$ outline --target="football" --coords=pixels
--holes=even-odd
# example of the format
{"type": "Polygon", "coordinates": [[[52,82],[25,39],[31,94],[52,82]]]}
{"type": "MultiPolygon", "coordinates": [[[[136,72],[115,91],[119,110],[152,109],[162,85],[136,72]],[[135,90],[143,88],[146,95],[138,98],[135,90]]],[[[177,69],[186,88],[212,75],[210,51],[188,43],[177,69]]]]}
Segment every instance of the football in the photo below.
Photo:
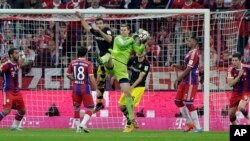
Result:
{"type": "Polygon", "coordinates": [[[148,31],[143,30],[139,35],[140,40],[143,40],[144,41],[148,39],[149,35],[148,31]]]}

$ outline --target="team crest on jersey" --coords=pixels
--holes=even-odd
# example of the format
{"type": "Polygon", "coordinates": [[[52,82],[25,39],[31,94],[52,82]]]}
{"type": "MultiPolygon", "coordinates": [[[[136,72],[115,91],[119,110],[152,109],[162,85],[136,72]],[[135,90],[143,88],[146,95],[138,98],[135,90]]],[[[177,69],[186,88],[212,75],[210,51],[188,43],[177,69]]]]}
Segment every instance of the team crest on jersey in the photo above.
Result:
{"type": "Polygon", "coordinates": [[[9,103],[11,101],[8,99],[6,99],[6,103],[9,103]]]}
{"type": "Polygon", "coordinates": [[[193,64],[193,60],[190,60],[189,63],[189,65],[192,65],[193,64]]]}
{"type": "Polygon", "coordinates": [[[144,66],[144,71],[148,71],[149,67],[148,66],[144,66]]]}
{"type": "Polygon", "coordinates": [[[111,31],[109,30],[108,29],[107,34],[111,35],[111,31]]]}

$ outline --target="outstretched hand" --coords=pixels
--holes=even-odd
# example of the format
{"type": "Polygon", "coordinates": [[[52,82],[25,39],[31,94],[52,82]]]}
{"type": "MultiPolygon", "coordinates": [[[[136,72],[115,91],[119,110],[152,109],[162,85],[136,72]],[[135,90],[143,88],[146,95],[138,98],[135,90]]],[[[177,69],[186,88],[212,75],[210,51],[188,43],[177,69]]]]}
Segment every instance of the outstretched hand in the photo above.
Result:
{"type": "Polygon", "coordinates": [[[76,11],[75,14],[78,18],[84,18],[79,11],[76,11]]]}

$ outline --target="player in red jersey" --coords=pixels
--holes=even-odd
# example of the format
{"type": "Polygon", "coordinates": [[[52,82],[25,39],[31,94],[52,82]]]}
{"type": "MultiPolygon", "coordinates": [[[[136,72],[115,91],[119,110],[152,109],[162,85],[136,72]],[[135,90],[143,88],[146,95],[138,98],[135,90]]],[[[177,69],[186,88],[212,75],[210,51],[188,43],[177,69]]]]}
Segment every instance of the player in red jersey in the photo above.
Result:
{"type": "Polygon", "coordinates": [[[1,74],[2,72],[3,80],[3,110],[4,111],[0,112],[0,121],[11,112],[11,109],[15,109],[17,110],[16,114],[15,119],[11,127],[12,130],[20,130],[20,122],[25,114],[26,111],[24,101],[21,93],[19,87],[18,80],[19,62],[18,64],[19,58],[19,53],[18,49],[14,48],[11,48],[8,52],[10,59],[2,64],[1,63],[0,70],[1,74]]]}
{"type": "Polygon", "coordinates": [[[184,72],[180,75],[178,77],[174,83],[174,88],[177,89],[177,94],[175,99],[175,103],[178,108],[179,108],[182,115],[186,120],[187,121],[187,125],[184,131],[187,132],[193,129],[195,129],[194,133],[195,132],[201,132],[201,129],[198,117],[197,111],[195,106],[193,105],[196,94],[198,87],[199,82],[198,77],[199,56],[199,50],[197,49],[198,45],[197,40],[193,35],[192,37],[190,37],[187,43],[187,47],[191,50],[186,54],[184,61],[184,65],[182,66],[178,66],[180,65],[173,64],[172,67],[176,67],[184,72]],[[191,114],[191,118],[190,116],[189,114],[191,114]]]}
{"type": "Polygon", "coordinates": [[[84,132],[88,133],[89,131],[86,126],[87,121],[89,120],[94,111],[94,107],[95,107],[93,99],[91,93],[90,82],[92,83],[93,89],[94,90],[99,94],[101,93],[98,89],[96,81],[94,77],[92,64],[86,59],[87,48],[81,47],[80,47],[77,52],[77,59],[71,61],[70,65],[68,66],[67,75],[68,78],[73,81],[73,92],[72,96],[74,109],[74,117],[76,121],[77,131],[77,132],[81,132],[81,128],[84,132]],[[87,109],[84,115],[82,122],[80,124],[80,110],[81,104],[82,102],[87,109]]]}
{"type": "Polygon", "coordinates": [[[248,115],[248,111],[246,110],[246,106],[249,100],[250,87],[250,65],[246,65],[242,63],[241,62],[241,57],[242,57],[240,53],[234,53],[232,57],[232,65],[230,68],[229,66],[227,80],[229,86],[233,87],[232,93],[229,104],[229,116],[231,124],[236,124],[236,111],[238,110],[242,112],[242,113],[248,121],[248,124],[250,124],[250,118],[248,115]]]}

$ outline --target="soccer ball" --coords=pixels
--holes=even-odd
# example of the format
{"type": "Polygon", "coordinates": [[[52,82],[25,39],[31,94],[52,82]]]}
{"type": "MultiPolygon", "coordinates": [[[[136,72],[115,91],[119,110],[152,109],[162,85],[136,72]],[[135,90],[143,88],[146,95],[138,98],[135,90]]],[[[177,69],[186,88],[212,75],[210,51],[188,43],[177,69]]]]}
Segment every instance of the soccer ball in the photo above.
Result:
{"type": "Polygon", "coordinates": [[[147,31],[143,30],[139,35],[140,40],[144,41],[148,39],[149,37],[149,33],[147,31]]]}

